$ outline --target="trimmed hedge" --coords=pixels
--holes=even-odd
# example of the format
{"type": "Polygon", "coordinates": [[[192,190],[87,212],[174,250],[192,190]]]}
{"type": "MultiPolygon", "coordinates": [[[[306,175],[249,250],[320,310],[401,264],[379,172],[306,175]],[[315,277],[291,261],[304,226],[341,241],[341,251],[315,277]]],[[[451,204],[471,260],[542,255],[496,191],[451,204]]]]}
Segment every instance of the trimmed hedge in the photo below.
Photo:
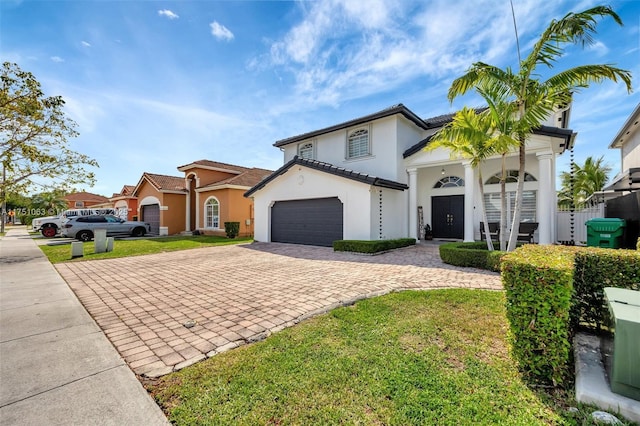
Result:
{"type": "Polygon", "coordinates": [[[501,259],[505,252],[499,251],[488,251],[486,242],[469,242],[465,243],[455,242],[453,243],[446,243],[439,246],[439,253],[443,262],[454,266],[471,267],[499,272],[501,259]]]}
{"type": "Polygon", "coordinates": [[[598,332],[602,331],[608,312],[608,308],[605,303],[603,288],[608,287],[615,287],[636,290],[640,290],[640,252],[632,250],[618,250],[598,248],[584,248],[577,251],[575,255],[574,292],[571,314],[571,323],[573,328],[580,328],[592,330],[598,332]]]}
{"type": "Polygon", "coordinates": [[[534,383],[562,385],[568,377],[571,344],[570,325],[570,311],[572,299],[573,277],[573,247],[526,245],[502,257],[502,280],[506,293],[506,311],[510,326],[513,343],[513,352],[524,374],[534,383]]]}
{"type": "Polygon", "coordinates": [[[227,237],[231,239],[235,238],[239,233],[240,223],[238,222],[224,222],[225,232],[227,237]]]}
{"type": "Polygon", "coordinates": [[[412,238],[400,238],[402,239],[379,240],[338,240],[333,242],[333,247],[334,251],[340,251],[364,253],[375,253],[408,246],[414,245],[416,244],[416,240],[412,238]]]}

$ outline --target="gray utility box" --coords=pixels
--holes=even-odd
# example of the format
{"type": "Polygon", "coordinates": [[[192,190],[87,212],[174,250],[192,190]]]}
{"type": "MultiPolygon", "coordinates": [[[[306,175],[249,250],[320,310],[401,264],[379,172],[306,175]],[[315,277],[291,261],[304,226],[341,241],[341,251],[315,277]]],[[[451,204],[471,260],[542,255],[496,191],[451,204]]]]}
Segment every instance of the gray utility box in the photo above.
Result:
{"type": "Polygon", "coordinates": [[[640,291],[608,287],[604,291],[609,310],[611,321],[610,325],[613,330],[613,341],[611,357],[611,366],[609,374],[610,385],[613,392],[640,401],[640,291]]]}

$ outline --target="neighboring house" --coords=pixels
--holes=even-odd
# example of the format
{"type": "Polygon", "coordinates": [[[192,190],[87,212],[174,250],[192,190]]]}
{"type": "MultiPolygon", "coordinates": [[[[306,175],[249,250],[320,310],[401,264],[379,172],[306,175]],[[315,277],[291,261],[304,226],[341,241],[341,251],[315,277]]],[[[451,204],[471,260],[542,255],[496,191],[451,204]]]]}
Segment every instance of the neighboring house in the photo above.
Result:
{"type": "Polygon", "coordinates": [[[67,195],[63,197],[67,203],[69,209],[83,208],[98,207],[96,208],[105,207],[111,207],[112,205],[107,197],[87,192],[75,192],[67,195]]]}
{"type": "Polygon", "coordinates": [[[606,200],[606,217],[625,219],[626,223],[623,241],[623,247],[632,249],[636,247],[637,241],[640,236],[640,105],[639,103],[616,135],[608,148],[620,149],[621,155],[621,173],[616,176],[610,185],[605,188],[603,192],[606,200]]]}
{"type": "Polygon", "coordinates": [[[197,231],[204,234],[225,235],[224,222],[240,222],[239,236],[252,236],[254,231],[253,202],[243,196],[245,192],[271,174],[273,171],[257,168],[250,168],[207,160],[199,160],[177,168],[184,173],[185,186],[188,190],[186,201],[185,221],[184,226],[187,231],[197,231]]]}
{"type": "Polygon", "coordinates": [[[604,190],[607,191],[615,191],[620,193],[620,195],[633,191],[640,190],[640,104],[638,104],[630,116],[616,135],[609,146],[610,149],[620,149],[621,163],[621,171],[604,190]]]}
{"type": "Polygon", "coordinates": [[[185,186],[185,179],[181,177],[155,174],[144,172],[133,192],[133,196],[138,198],[138,216],[139,220],[150,223],[152,233],[158,235],[173,235],[184,231],[185,215],[185,203],[188,190],[185,186]]]}
{"type": "Polygon", "coordinates": [[[114,193],[110,199],[109,199],[118,213],[118,216],[129,221],[133,220],[137,220],[138,214],[138,199],[133,194],[136,187],[132,185],[124,185],[122,189],[119,193],[114,193]]]}
{"type": "Polygon", "coordinates": [[[151,223],[153,232],[159,235],[170,235],[197,231],[202,234],[225,235],[224,222],[240,222],[239,236],[252,236],[254,231],[253,202],[243,196],[246,191],[272,173],[272,171],[258,168],[250,168],[207,160],[200,160],[178,167],[178,171],[185,172],[183,177],[144,173],[131,194],[138,202],[138,219],[151,223]]]}
{"type": "MultiPolygon", "coordinates": [[[[434,133],[453,118],[453,113],[424,120],[401,104],[379,112],[332,126],[275,142],[274,146],[283,151],[285,165],[249,190],[244,196],[253,197],[255,208],[255,240],[330,246],[337,239],[375,240],[403,237],[422,238],[425,223],[430,225],[435,238],[471,241],[480,238],[481,202],[486,205],[490,222],[499,220],[501,158],[488,159],[481,167],[485,182],[485,200],[480,199],[476,171],[466,161],[451,158],[449,151],[442,148],[429,152],[423,150],[434,133]]],[[[569,109],[558,111],[527,140],[527,157],[522,221],[539,222],[536,241],[546,245],[555,242],[556,158],[573,144],[575,134],[567,128],[569,109]]],[[[506,160],[509,176],[507,186],[510,198],[508,216],[509,220],[514,203],[518,165],[518,152],[513,152],[506,160]]]]}

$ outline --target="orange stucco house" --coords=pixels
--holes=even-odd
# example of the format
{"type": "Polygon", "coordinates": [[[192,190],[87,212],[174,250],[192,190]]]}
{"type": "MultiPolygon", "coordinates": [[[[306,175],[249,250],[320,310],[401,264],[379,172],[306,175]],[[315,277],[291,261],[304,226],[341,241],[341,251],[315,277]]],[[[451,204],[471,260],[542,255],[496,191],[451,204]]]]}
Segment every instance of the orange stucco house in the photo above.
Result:
{"type": "Polygon", "coordinates": [[[138,219],[151,224],[152,232],[158,235],[170,235],[195,232],[213,235],[225,236],[224,222],[240,222],[239,236],[253,236],[253,201],[243,196],[245,192],[271,174],[270,170],[239,166],[207,160],[199,160],[177,168],[184,173],[183,177],[144,173],[130,195],[137,199],[138,219]]]}
{"type": "Polygon", "coordinates": [[[177,168],[185,174],[185,184],[188,189],[188,193],[186,202],[185,227],[188,231],[197,231],[204,234],[225,235],[224,222],[240,222],[239,236],[253,236],[253,201],[244,197],[243,193],[272,173],[272,171],[258,168],[250,168],[207,160],[199,160],[177,168]]]}
{"type": "Polygon", "coordinates": [[[119,217],[128,220],[137,220],[138,214],[138,199],[133,194],[136,187],[132,185],[124,185],[122,189],[119,193],[114,193],[110,199],[109,199],[113,206],[116,210],[119,217]]]}
{"type": "Polygon", "coordinates": [[[87,208],[96,207],[110,207],[111,205],[110,200],[106,197],[100,195],[82,191],[69,194],[63,197],[67,204],[69,209],[87,208]]]}
{"type": "Polygon", "coordinates": [[[180,177],[155,174],[144,172],[132,194],[138,199],[138,219],[151,224],[151,233],[158,235],[173,235],[184,231],[185,202],[187,193],[184,178],[180,177]]]}

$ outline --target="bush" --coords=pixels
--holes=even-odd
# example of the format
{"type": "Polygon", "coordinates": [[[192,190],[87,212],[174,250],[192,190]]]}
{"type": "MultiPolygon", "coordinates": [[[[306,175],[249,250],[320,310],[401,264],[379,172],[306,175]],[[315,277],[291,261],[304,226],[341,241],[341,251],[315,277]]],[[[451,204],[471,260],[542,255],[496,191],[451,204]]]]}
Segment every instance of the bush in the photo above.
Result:
{"type": "Polygon", "coordinates": [[[455,242],[443,244],[439,246],[439,253],[442,260],[445,263],[457,266],[472,267],[494,271],[500,271],[500,265],[501,257],[506,253],[501,251],[488,251],[486,242],[473,242],[463,243],[455,242]]]}
{"type": "Polygon", "coordinates": [[[573,251],[571,247],[526,245],[502,257],[502,279],[506,294],[506,309],[513,341],[513,352],[524,374],[534,383],[561,385],[567,378],[571,344],[569,313],[571,305],[573,273],[573,251]]]}
{"type": "Polygon", "coordinates": [[[389,250],[408,246],[417,244],[415,238],[399,238],[401,239],[379,240],[338,240],[333,242],[333,247],[334,251],[340,251],[364,253],[376,253],[389,250]]]}
{"type": "Polygon", "coordinates": [[[574,292],[571,313],[571,320],[572,328],[582,328],[599,332],[603,330],[603,325],[608,314],[608,308],[605,303],[603,288],[608,287],[614,287],[640,290],[640,253],[632,250],[618,250],[598,248],[585,248],[577,251],[575,257],[574,292]]]}
{"type": "Polygon", "coordinates": [[[227,237],[231,239],[235,238],[239,233],[240,222],[224,222],[225,232],[227,237]]]}

